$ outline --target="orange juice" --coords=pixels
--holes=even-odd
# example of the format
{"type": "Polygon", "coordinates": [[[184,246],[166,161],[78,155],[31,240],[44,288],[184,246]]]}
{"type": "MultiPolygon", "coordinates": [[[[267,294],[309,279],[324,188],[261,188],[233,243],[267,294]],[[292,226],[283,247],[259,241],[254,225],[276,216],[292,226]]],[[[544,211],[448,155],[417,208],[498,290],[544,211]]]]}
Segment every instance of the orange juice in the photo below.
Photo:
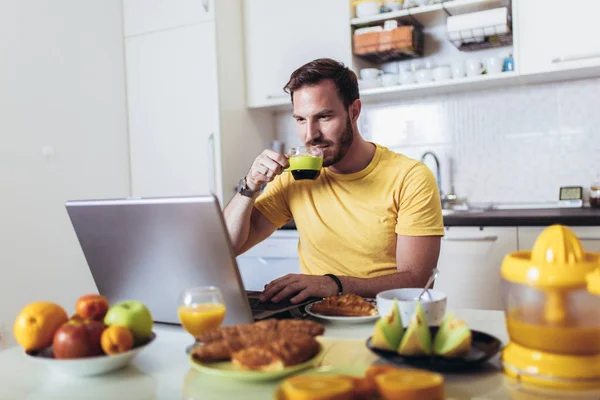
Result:
{"type": "Polygon", "coordinates": [[[207,303],[191,306],[180,306],[178,309],[178,316],[185,330],[194,336],[196,336],[206,331],[207,331],[219,328],[225,317],[226,309],[223,304],[213,303],[207,303]]]}

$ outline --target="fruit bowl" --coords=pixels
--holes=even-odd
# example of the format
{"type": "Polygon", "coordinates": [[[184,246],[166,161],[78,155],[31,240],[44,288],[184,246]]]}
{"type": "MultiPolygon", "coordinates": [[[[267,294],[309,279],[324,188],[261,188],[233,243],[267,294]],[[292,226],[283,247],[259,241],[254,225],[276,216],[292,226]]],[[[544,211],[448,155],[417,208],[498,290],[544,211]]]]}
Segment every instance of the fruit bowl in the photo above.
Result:
{"type": "Polygon", "coordinates": [[[46,365],[50,369],[67,375],[81,377],[99,375],[114,371],[124,367],[130,363],[137,355],[141,351],[150,345],[156,339],[156,334],[153,332],[149,340],[145,343],[137,346],[128,351],[113,355],[104,355],[89,357],[66,359],[55,359],[53,355],[53,350],[51,346],[39,351],[26,352],[26,354],[32,361],[46,365]]]}

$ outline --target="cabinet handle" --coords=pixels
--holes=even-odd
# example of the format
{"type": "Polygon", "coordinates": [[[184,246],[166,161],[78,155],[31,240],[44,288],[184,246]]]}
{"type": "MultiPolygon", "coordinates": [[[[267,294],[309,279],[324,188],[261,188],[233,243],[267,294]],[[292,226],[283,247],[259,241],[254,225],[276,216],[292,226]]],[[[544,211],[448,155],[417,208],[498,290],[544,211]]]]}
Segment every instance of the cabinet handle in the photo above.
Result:
{"type": "Polygon", "coordinates": [[[583,237],[579,237],[579,240],[596,241],[600,241],[600,237],[588,236],[581,236],[583,237]]]}
{"type": "Polygon", "coordinates": [[[443,237],[443,240],[447,241],[464,242],[468,241],[485,242],[492,242],[497,241],[498,237],[499,236],[482,236],[480,237],[456,237],[452,238],[443,237]]]}
{"type": "Polygon", "coordinates": [[[210,12],[209,11],[209,0],[203,0],[203,6],[205,10],[206,13],[210,12]]]}
{"type": "Polygon", "coordinates": [[[208,167],[209,189],[211,194],[216,195],[215,163],[215,152],[214,137],[214,133],[211,133],[208,137],[207,142],[208,140],[208,161],[209,159],[208,167]]]}
{"type": "Polygon", "coordinates": [[[576,55],[566,56],[561,56],[553,58],[551,62],[554,64],[565,62],[576,61],[592,59],[596,58],[600,58],[600,53],[591,53],[589,54],[576,55]]]}
{"type": "Polygon", "coordinates": [[[281,99],[286,98],[289,96],[286,94],[282,94],[284,95],[268,95],[266,96],[268,100],[275,99],[281,99]]]}

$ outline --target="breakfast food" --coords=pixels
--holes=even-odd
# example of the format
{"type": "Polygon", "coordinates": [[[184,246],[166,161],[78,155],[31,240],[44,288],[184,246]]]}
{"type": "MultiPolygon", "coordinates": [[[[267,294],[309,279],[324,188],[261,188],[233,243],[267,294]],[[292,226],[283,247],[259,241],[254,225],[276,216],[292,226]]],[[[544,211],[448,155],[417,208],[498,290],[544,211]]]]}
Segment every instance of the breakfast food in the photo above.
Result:
{"type": "Polygon", "coordinates": [[[298,335],[318,336],[324,334],[324,326],[316,322],[307,320],[284,320],[269,319],[250,324],[236,325],[218,328],[219,329],[204,332],[196,337],[197,342],[208,343],[238,337],[245,341],[252,341],[250,340],[265,338],[265,340],[274,340],[282,336],[298,335]]]}
{"type": "Polygon", "coordinates": [[[381,317],[376,323],[372,341],[373,347],[385,350],[395,351],[398,347],[404,334],[404,330],[398,306],[397,300],[395,298],[392,309],[389,315],[381,317]]]}
{"type": "Polygon", "coordinates": [[[53,338],[56,331],[69,319],[67,313],[60,305],[49,302],[35,302],[27,305],[20,311],[13,325],[13,333],[17,343],[27,351],[33,351],[40,350],[52,344],[53,338]]]}
{"type": "Polygon", "coordinates": [[[152,321],[146,318],[150,313],[146,305],[136,301],[122,302],[111,307],[105,297],[97,294],[87,294],[80,297],[74,305],[76,312],[69,318],[66,310],[59,305],[49,302],[36,302],[28,304],[21,310],[14,323],[13,332],[16,340],[27,353],[34,356],[44,352],[56,359],[73,359],[118,354],[129,350],[148,341],[152,333],[152,321]],[[112,311],[112,317],[108,318],[112,311]]]}
{"type": "Polygon", "coordinates": [[[421,303],[417,303],[415,312],[411,318],[408,326],[403,336],[398,349],[398,353],[401,355],[427,355],[431,353],[431,344],[432,340],[431,336],[431,332],[428,325],[426,315],[422,308],[421,303]]]}
{"type": "Polygon", "coordinates": [[[444,396],[444,378],[440,374],[414,369],[400,369],[396,367],[384,365],[368,367],[363,376],[351,376],[343,374],[333,375],[322,375],[309,373],[288,378],[280,386],[281,398],[287,400],[365,400],[370,399],[401,400],[442,400],[444,396]]]}
{"type": "Polygon", "coordinates": [[[371,341],[373,347],[381,350],[394,351],[401,355],[408,356],[423,356],[433,354],[447,358],[462,357],[470,351],[472,340],[472,333],[463,320],[457,320],[452,312],[448,312],[434,338],[432,338],[431,330],[427,323],[427,318],[420,303],[417,303],[415,311],[410,319],[409,326],[404,330],[396,301],[394,301],[390,314],[382,317],[377,321],[371,341]]]}
{"type": "Polygon", "coordinates": [[[369,316],[376,315],[377,311],[375,305],[367,301],[363,297],[353,294],[343,294],[343,295],[324,298],[321,302],[313,303],[312,306],[311,311],[322,315],[333,316],[351,316],[355,317],[360,316],[369,316]]]}
{"type": "Polygon", "coordinates": [[[448,358],[459,357],[464,355],[469,352],[472,341],[472,335],[470,330],[464,321],[457,319],[451,311],[445,317],[435,338],[433,349],[434,353],[448,358]]]}
{"type": "Polygon", "coordinates": [[[291,320],[266,320],[251,324],[243,325],[237,325],[233,327],[224,327],[214,331],[212,336],[208,333],[202,336],[205,340],[203,345],[195,348],[192,352],[193,357],[202,362],[222,361],[231,359],[236,352],[253,347],[261,347],[282,340],[286,343],[306,343],[301,340],[309,337],[315,343],[314,337],[324,333],[324,326],[313,321],[291,320]],[[209,341],[205,339],[213,339],[218,337],[219,339],[209,341]],[[216,335],[216,331],[221,332],[216,335]]]}
{"type": "Polygon", "coordinates": [[[282,338],[266,344],[253,346],[241,350],[233,353],[231,358],[234,365],[246,370],[271,371],[278,371],[290,366],[297,365],[313,358],[319,352],[320,346],[318,342],[311,336],[301,336],[292,338],[282,338]]]}

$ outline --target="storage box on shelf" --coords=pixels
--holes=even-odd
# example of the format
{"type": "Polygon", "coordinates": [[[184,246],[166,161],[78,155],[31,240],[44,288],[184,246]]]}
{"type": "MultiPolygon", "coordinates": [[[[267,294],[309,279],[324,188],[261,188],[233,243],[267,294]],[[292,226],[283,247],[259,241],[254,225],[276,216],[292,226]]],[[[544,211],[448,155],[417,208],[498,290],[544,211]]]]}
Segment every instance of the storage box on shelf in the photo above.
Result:
{"type": "Polygon", "coordinates": [[[423,55],[423,47],[424,39],[422,30],[419,26],[405,25],[393,29],[370,32],[354,35],[353,46],[354,55],[375,63],[380,63],[419,57],[423,55]]]}

